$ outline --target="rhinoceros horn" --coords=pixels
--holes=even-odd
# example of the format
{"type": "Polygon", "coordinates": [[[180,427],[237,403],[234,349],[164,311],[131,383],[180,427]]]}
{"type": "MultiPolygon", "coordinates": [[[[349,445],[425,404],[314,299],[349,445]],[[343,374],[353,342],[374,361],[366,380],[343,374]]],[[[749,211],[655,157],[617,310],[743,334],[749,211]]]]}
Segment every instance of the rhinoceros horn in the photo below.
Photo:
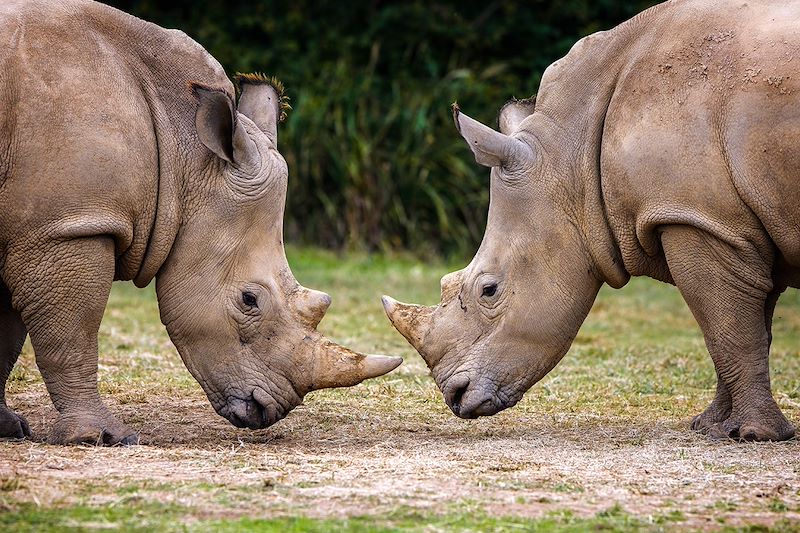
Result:
{"type": "MultiPolygon", "coordinates": [[[[392,324],[424,358],[423,342],[430,327],[431,316],[435,308],[426,306],[402,303],[388,296],[383,295],[382,300],[385,311],[392,324]]],[[[431,363],[426,359],[429,364],[431,363]]]]}
{"type": "Polygon", "coordinates": [[[355,385],[367,379],[379,376],[387,373],[399,366],[402,362],[402,358],[395,356],[361,354],[339,345],[323,337],[316,345],[313,356],[314,362],[311,379],[311,390],[340,387],[347,387],[355,385]]]}

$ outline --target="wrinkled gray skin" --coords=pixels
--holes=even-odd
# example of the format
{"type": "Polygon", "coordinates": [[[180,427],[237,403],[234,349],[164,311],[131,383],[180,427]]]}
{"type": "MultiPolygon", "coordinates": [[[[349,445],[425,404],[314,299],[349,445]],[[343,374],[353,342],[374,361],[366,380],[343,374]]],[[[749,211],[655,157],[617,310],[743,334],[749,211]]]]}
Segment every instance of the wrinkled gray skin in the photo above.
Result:
{"type": "Polygon", "coordinates": [[[771,395],[768,360],[773,309],[781,292],[800,283],[800,2],[781,1],[675,0],[660,5],[611,30],[586,37],[545,72],[536,100],[512,101],[501,110],[499,133],[455,110],[456,125],[479,163],[491,168],[491,198],[487,227],[481,247],[468,267],[443,278],[441,303],[434,307],[406,305],[385,296],[383,305],[394,325],[424,357],[454,414],[467,418],[490,415],[517,403],[525,391],[555,366],[568,349],[603,282],[619,289],[633,276],[649,276],[677,286],[700,325],[717,372],[717,395],[707,410],[693,419],[692,428],[714,436],[783,441],[795,433],[771,395]]]}
{"type": "Polygon", "coordinates": [[[233,87],[219,63],[182,32],[163,29],[98,3],[78,0],[4,0],[0,10],[0,164],[0,386],[0,437],[18,438],[30,434],[25,420],[6,406],[4,385],[29,333],[40,369],[59,416],[48,438],[52,443],[134,443],[138,437],[108,411],[97,391],[97,332],[113,280],[132,280],[141,288],[156,277],[161,318],[192,375],[199,381],[217,412],[239,427],[262,428],[282,419],[310,390],[354,384],[389,371],[400,363],[399,358],[361,355],[327,341],[315,329],[330,303],[329,295],[300,286],[291,273],[283,251],[282,224],[288,169],[276,146],[280,96],[269,80],[253,76],[241,80],[243,92],[236,110],[233,87]]]}

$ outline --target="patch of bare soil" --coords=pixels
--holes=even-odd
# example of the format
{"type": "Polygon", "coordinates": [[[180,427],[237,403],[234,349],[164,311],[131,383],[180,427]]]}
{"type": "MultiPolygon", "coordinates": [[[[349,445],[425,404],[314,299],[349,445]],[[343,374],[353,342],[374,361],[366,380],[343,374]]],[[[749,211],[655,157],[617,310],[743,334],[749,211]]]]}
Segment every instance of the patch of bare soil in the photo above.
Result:
{"type": "MultiPolygon", "coordinates": [[[[13,501],[30,501],[45,505],[122,502],[133,489],[137,497],[179,503],[195,509],[197,517],[270,516],[289,514],[329,517],[378,513],[405,505],[433,512],[453,511],[466,502],[476,502],[490,513],[535,516],[567,509],[578,515],[590,516],[616,505],[641,518],[681,513],[690,527],[713,528],[720,524],[771,524],[781,519],[800,520],[800,442],[779,443],[713,442],[688,430],[688,419],[642,423],[577,414],[537,417],[513,409],[490,418],[467,422],[453,417],[437,399],[411,401],[412,392],[399,395],[378,383],[347,392],[316,393],[275,427],[256,432],[238,430],[216,415],[200,392],[187,392],[179,398],[149,396],[140,403],[111,404],[122,419],[141,430],[143,445],[127,448],[59,447],[32,441],[0,443],[0,479],[17,480],[5,489],[13,501]]],[[[11,404],[27,415],[36,436],[41,438],[55,415],[43,388],[39,384],[11,397],[11,404]]]]}

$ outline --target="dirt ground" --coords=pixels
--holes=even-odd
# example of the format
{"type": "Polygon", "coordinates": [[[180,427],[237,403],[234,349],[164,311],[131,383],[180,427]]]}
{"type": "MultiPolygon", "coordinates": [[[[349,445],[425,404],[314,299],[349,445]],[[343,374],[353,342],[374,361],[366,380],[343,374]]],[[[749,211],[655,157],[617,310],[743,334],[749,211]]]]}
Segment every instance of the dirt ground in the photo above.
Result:
{"type": "MultiPolygon", "coordinates": [[[[617,505],[627,512],[644,519],[673,513],[688,527],[713,528],[719,525],[769,525],[778,520],[800,520],[800,444],[712,442],[687,430],[688,420],[668,420],[642,425],[631,419],[602,419],[577,413],[543,418],[512,410],[489,419],[462,421],[437,408],[427,413],[406,413],[388,378],[385,382],[362,386],[351,394],[361,399],[357,404],[338,392],[316,394],[276,427],[256,432],[235,429],[215,414],[199,390],[178,399],[149,395],[143,403],[114,404],[117,413],[140,430],[144,445],[127,448],[57,447],[30,441],[0,444],[0,479],[19,479],[13,498],[46,506],[68,503],[89,492],[92,505],[125,501],[127,488],[136,487],[139,496],[193,507],[202,517],[263,516],[298,513],[319,518],[383,513],[402,505],[432,511],[473,501],[492,514],[539,517],[566,509],[580,516],[591,516],[617,505]],[[220,493],[234,493],[232,498],[213,498],[220,493]]],[[[54,414],[41,385],[14,397],[14,404],[28,414],[35,435],[43,435],[54,414]]]]}
{"type": "MultiPolygon", "coordinates": [[[[534,387],[518,405],[493,417],[464,421],[450,414],[422,361],[389,326],[373,301],[357,292],[372,283],[367,275],[353,281],[352,300],[344,281],[334,277],[317,286],[340,285],[346,312],[333,312],[323,325],[338,340],[362,349],[372,346],[407,358],[396,372],[349,389],[316,391],[277,425],[261,431],[238,430],[215,413],[198,385],[190,377],[159,323],[153,296],[115,288],[101,333],[101,392],[115,413],[141,434],[141,446],[112,448],[48,446],[42,442],[55,416],[28,345],[10,384],[9,405],[27,416],[34,434],[33,440],[0,443],[0,514],[31,504],[43,509],[75,506],[125,506],[140,502],[161,502],[189,508],[188,521],[242,517],[302,516],[328,518],[386,514],[402,508],[437,514],[469,509],[493,516],[549,517],[567,514],[590,518],[610,510],[628,514],[645,524],[696,529],[800,524],[800,442],[750,443],[710,440],[687,429],[691,419],[713,396],[713,371],[694,322],[674,289],[648,282],[636,283],[624,294],[603,293],[570,353],[553,373],[534,387]]],[[[795,425],[800,424],[800,379],[796,344],[800,330],[800,297],[794,297],[777,312],[773,371],[777,402],[795,425]]],[[[376,269],[374,285],[409,282],[408,269],[393,275],[376,269]]],[[[442,274],[433,271],[419,274],[426,287],[442,274]]]]}

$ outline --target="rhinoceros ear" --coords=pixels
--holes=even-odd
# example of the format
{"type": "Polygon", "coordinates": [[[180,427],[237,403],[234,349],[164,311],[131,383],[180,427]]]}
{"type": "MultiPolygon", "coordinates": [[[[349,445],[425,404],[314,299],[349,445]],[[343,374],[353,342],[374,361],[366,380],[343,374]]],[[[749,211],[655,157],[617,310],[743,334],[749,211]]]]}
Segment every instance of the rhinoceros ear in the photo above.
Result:
{"type": "Polygon", "coordinates": [[[498,117],[498,123],[500,131],[504,134],[509,135],[518,129],[520,123],[534,112],[535,104],[535,94],[529,98],[520,100],[513,98],[504,105],[500,110],[498,117]]]}
{"type": "Polygon", "coordinates": [[[267,135],[275,146],[277,146],[277,124],[285,120],[287,110],[291,109],[287,97],[284,93],[284,86],[277,78],[258,73],[247,74],[237,73],[235,79],[241,91],[238,106],[238,110],[253,121],[259,129],[267,135]]]}
{"type": "Polygon", "coordinates": [[[495,130],[473,119],[460,111],[458,104],[454,103],[453,108],[454,121],[459,132],[466,142],[473,153],[477,163],[489,167],[511,166],[513,159],[530,150],[523,142],[495,130]]]}
{"type": "Polygon", "coordinates": [[[228,94],[222,91],[201,86],[197,84],[192,84],[192,90],[198,101],[198,107],[196,112],[195,121],[198,137],[202,144],[219,157],[231,164],[234,160],[234,134],[236,126],[236,117],[232,99],[228,94]]]}

